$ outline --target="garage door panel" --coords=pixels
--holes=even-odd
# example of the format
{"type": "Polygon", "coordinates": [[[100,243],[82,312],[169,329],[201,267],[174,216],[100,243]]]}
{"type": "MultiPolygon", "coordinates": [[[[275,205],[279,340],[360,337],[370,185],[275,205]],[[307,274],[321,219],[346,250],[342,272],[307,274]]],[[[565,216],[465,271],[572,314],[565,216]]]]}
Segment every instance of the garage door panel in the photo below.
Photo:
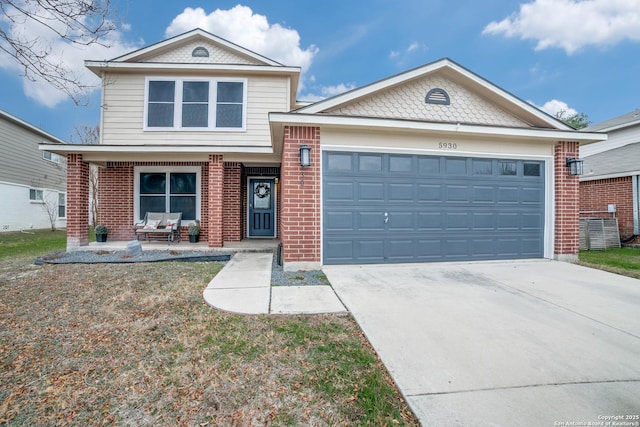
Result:
{"type": "Polygon", "coordinates": [[[439,184],[418,184],[418,201],[423,202],[435,202],[439,203],[443,201],[442,200],[443,186],[439,184]]]}
{"type": "Polygon", "coordinates": [[[529,258],[543,256],[545,207],[544,163],[533,161],[371,153],[338,153],[324,152],[323,157],[323,259],[328,264],[403,262],[529,258]],[[324,162],[331,162],[331,168],[324,162]]]}
{"type": "Polygon", "coordinates": [[[358,191],[357,196],[358,200],[363,201],[370,201],[383,202],[385,194],[384,191],[384,183],[380,182],[360,182],[356,184],[358,191]]]}
{"type": "Polygon", "coordinates": [[[470,218],[470,212],[451,212],[444,216],[445,220],[445,230],[449,231],[456,230],[468,230],[470,227],[469,216],[470,218]]]}
{"type": "Polygon", "coordinates": [[[389,200],[398,201],[405,201],[413,203],[415,200],[414,187],[415,187],[413,183],[389,183],[388,188],[389,200]]]}
{"type": "Polygon", "coordinates": [[[332,231],[353,231],[355,227],[354,224],[354,213],[349,211],[350,212],[329,212],[325,215],[324,219],[325,223],[325,231],[331,232],[332,231]]]}
{"type": "Polygon", "coordinates": [[[472,189],[470,185],[445,185],[445,202],[469,202],[472,198],[472,189]]]}
{"type": "Polygon", "coordinates": [[[442,227],[442,220],[443,214],[440,212],[418,212],[417,217],[417,231],[427,231],[440,230],[442,227]]]}
{"type": "Polygon", "coordinates": [[[369,212],[356,212],[354,213],[358,218],[355,231],[360,232],[370,232],[374,231],[381,232],[385,230],[384,215],[383,211],[373,211],[369,212]]]}
{"type": "Polygon", "coordinates": [[[326,184],[325,191],[326,192],[325,199],[327,201],[352,201],[354,198],[354,182],[332,182],[326,184]]]}

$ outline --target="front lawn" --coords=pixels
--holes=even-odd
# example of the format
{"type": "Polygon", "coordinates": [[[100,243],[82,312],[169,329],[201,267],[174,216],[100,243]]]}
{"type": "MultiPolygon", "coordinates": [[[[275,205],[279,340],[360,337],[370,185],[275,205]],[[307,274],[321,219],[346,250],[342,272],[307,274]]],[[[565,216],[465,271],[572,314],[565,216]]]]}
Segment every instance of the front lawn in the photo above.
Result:
{"type": "Polygon", "coordinates": [[[23,255],[0,259],[0,425],[419,425],[351,316],[240,316],[214,310],[203,303],[202,292],[208,282],[224,266],[218,262],[102,265],[32,265],[33,256],[41,255],[50,249],[22,241],[23,255]]]}
{"type": "Polygon", "coordinates": [[[9,258],[22,257],[36,257],[49,252],[62,251],[66,250],[66,230],[57,230],[53,232],[48,228],[43,230],[35,230],[23,232],[6,232],[0,233],[0,263],[9,258]]]}
{"type": "Polygon", "coordinates": [[[604,270],[640,279],[640,248],[623,247],[619,249],[597,250],[588,251],[584,250],[580,251],[579,256],[580,264],[587,266],[604,270]]]}

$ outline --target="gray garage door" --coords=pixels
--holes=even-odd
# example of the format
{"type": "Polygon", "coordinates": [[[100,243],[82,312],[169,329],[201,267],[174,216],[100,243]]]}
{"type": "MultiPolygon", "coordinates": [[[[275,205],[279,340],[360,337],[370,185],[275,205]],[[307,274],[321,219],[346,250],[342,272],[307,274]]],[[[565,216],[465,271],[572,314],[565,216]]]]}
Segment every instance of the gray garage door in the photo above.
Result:
{"type": "Polygon", "coordinates": [[[323,152],[323,255],[325,264],[380,263],[531,258],[543,257],[544,211],[544,163],[539,161],[364,153],[338,152],[323,152]]]}

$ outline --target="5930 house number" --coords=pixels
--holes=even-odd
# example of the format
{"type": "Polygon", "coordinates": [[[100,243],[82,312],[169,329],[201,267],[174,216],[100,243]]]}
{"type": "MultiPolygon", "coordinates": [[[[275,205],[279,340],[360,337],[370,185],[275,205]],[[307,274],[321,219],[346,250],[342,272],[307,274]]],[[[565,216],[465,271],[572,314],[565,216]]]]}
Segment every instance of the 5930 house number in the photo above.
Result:
{"type": "Polygon", "coordinates": [[[445,142],[439,142],[438,147],[439,149],[446,150],[454,150],[458,148],[457,145],[457,143],[445,142]]]}

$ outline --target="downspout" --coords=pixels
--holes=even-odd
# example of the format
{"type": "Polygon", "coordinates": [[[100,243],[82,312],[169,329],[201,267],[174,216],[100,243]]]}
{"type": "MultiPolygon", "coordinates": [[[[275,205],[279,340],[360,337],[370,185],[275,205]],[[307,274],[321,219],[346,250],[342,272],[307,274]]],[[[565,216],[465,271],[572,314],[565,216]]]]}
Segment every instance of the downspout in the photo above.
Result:
{"type": "Polygon", "coordinates": [[[640,205],[640,175],[632,176],[633,198],[633,220],[634,230],[633,235],[640,235],[640,221],[639,217],[640,205]]]}

